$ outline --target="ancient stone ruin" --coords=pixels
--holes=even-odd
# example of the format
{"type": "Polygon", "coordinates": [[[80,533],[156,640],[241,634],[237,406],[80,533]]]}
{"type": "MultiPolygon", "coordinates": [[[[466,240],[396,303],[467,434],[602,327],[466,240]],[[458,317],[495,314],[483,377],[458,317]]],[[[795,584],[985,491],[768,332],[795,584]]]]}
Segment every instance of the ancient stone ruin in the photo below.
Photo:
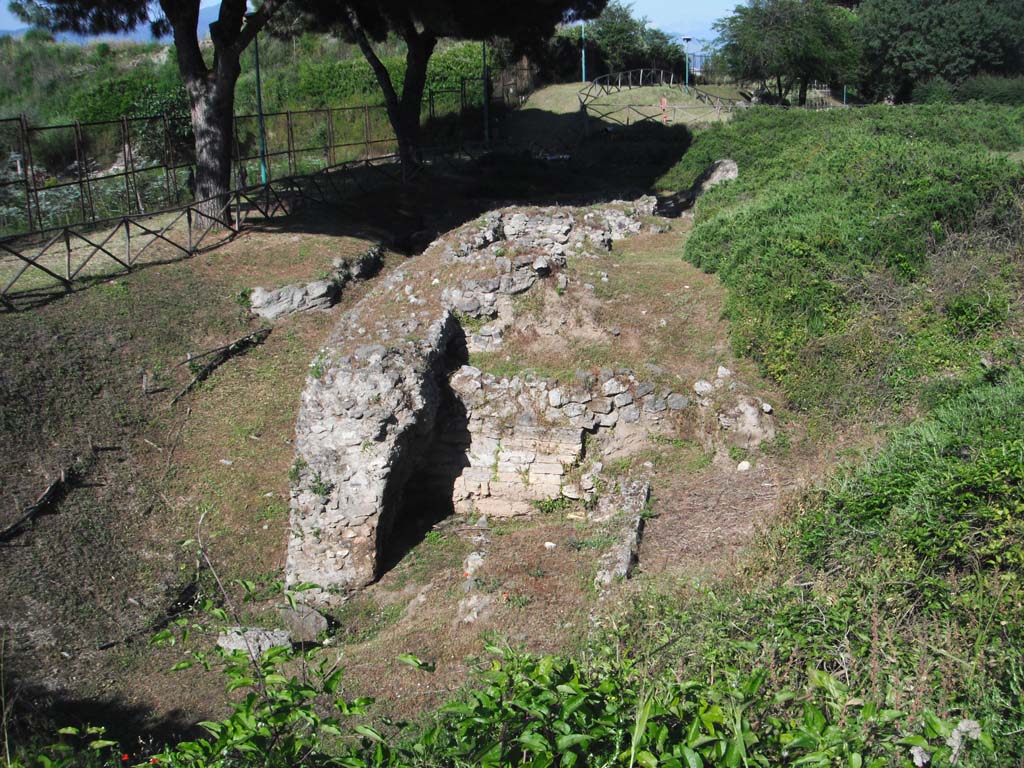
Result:
{"type": "MultiPolygon", "coordinates": [[[[657,387],[631,371],[605,369],[568,383],[523,376],[497,377],[468,365],[469,352],[501,348],[503,334],[517,322],[512,297],[550,279],[560,290],[571,289],[563,269],[568,255],[581,258],[610,249],[613,241],[641,231],[656,202],[653,197],[592,210],[561,208],[495,211],[433,244],[418,260],[393,272],[339,321],[331,340],[311,364],[298,420],[286,576],[289,583],[310,582],[318,587],[304,594],[311,603],[331,603],[378,578],[438,521],[454,513],[498,517],[531,514],[535,502],[559,497],[593,499],[596,483],[588,473],[570,483],[570,474],[585,458],[585,435],[644,433],[694,407],[690,395],[657,387]]],[[[642,481],[620,487],[593,508],[607,519],[624,512],[624,545],[607,554],[601,565],[600,586],[627,575],[636,555],[649,486],[642,481]]],[[[747,412],[727,417],[744,426],[747,412]]]]}
{"type": "Polygon", "coordinates": [[[253,288],[249,296],[249,306],[253,313],[267,320],[275,320],[291,314],[313,310],[325,310],[337,303],[344,288],[349,282],[368,279],[379,271],[383,263],[383,251],[378,245],[354,258],[339,258],[334,260],[330,276],[304,285],[288,285],[277,289],[253,288]]]}

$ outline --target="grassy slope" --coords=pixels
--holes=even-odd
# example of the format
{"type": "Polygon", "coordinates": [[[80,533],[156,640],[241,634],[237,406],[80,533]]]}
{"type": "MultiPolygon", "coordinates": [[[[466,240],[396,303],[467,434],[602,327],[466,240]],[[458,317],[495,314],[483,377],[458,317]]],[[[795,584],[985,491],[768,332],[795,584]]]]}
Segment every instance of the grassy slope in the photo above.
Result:
{"type": "Polygon", "coordinates": [[[238,303],[241,289],[312,280],[329,270],[331,258],[368,248],[367,241],[310,232],[294,231],[253,233],[202,256],[148,264],[27,310],[0,314],[0,402],[0,457],[8,499],[0,523],[6,526],[65,465],[77,466],[81,478],[54,514],[43,516],[13,540],[0,563],[0,627],[9,692],[25,687],[16,712],[46,706],[50,697],[118,699],[148,718],[182,707],[212,714],[210,692],[220,686],[193,680],[186,685],[157,671],[169,666],[139,642],[97,652],[99,644],[120,640],[159,619],[194,574],[195,558],[180,543],[195,536],[198,514],[207,511],[205,539],[227,577],[261,578],[282,566],[294,413],[309,361],[330,330],[330,317],[320,314],[305,315],[275,329],[265,344],[222,367],[196,392],[171,408],[169,400],[191,376],[187,367],[173,367],[188,354],[219,346],[260,326],[238,303]],[[34,688],[41,684],[52,689],[45,697],[34,688]],[[145,370],[151,395],[141,391],[145,370]]]}
{"type": "Polygon", "coordinates": [[[701,134],[683,161],[660,181],[665,188],[687,188],[712,160],[731,156],[740,163],[740,180],[711,192],[698,204],[698,223],[687,252],[690,261],[718,274],[730,291],[729,312],[736,350],[759,361],[767,373],[778,380],[798,407],[843,413],[912,401],[928,383],[972,369],[980,350],[1013,355],[1015,346],[1005,330],[1021,322],[1015,294],[1021,275],[1012,242],[1021,235],[1021,166],[995,156],[991,150],[1018,151],[1024,144],[1024,115],[1018,110],[971,106],[955,108],[877,108],[821,114],[753,110],[730,125],[701,134]]]}
{"type": "MultiPolygon", "coordinates": [[[[690,260],[718,273],[731,292],[727,306],[737,350],[755,357],[801,407],[862,418],[887,405],[943,403],[923,422],[895,435],[878,457],[841,475],[823,493],[806,498],[788,523],[768,537],[762,555],[741,578],[705,590],[649,591],[591,662],[506,658],[501,675],[531,705],[566,699],[558,684],[575,686],[593,711],[571,722],[572,730],[590,734],[583,748],[529,725],[513,733],[543,733],[532,754],[579,752],[583,761],[614,752],[614,728],[629,729],[653,688],[654,714],[641,741],[652,766],[690,759],[682,741],[701,753],[706,764],[738,765],[741,748],[758,764],[787,764],[802,755],[812,765],[908,764],[911,746],[925,746],[940,766],[953,758],[945,742],[959,718],[977,718],[994,741],[991,752],[977,744],[969,764],[1011,765],[1022,757],[1021,548],[1024,377],[1020,374],[1020,171],[990,154],[1024,146],[1019,112],[972,109],[872,110],[826,115],[757,111],[731,126],[706,132],[661,184],[685,189],[714,158],[737,158],[742,176],[702,200],[687,251],[690,260]],[[622,698],[613,711],[600,708],[600,687],[622,698]]],[[[486,687],[465,711],[463,740],[481,748],[509,723],[486,687]]]]}
{"type": "Polygon", "coordinates": [[[916,402],[932,414],[891,438],[888,447],[864,464],[841,473],[825,491],[808,496],[766,540],[762,555],[740,577],[704,588],[650,589],[587,661],[539,659],[508,654],[466,706],[459,705],[460,743],[447,745],[448,754],[495,756],[494,741],[519,742],[498,761],[550,758],[590,764],[615,755],[649,765],[708,764],[910,765],[912,747],[926,748],[937,766],[952,762],[951,732],[961,719],[979,719],[985,734],[962,765],[1010,765],[1021,760],[1024,677],[1022,586],[1024,385],[1019,352],[1021,268],[1020,170],[991,155],[1024,146],[1020,112],[971,109],[872,110],[826,115],[756,111],[731,126],[700,134],[686,159],[661,181],[666,187],[687,188],[711,160],[730,155],[740,162],[741,178],[702,199],[686,254],[692,261],[718,273],[731,292],[727,306],[738,351],[754,356],[802,408],[864,418],[886,406],[916,402]],[[501,686],[515,691],[516,707],[555,719],[552,729],[505,715],[501,686]]]}

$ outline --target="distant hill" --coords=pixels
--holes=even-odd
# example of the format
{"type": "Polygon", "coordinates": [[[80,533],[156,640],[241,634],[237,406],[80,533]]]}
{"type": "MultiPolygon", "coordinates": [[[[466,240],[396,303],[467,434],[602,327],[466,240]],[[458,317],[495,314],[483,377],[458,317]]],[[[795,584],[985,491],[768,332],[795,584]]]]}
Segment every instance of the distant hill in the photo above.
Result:
{"type": "MultiPolygon", "coordinates": [[[[130,32],[90,36],[63,32],[55,35],[55,39],[59,42],[78,44],[87,44],[100,41],[113,41],[142,43],[163,41],[170,42],[170,36],[159,38],[153,36],[148,26],[144,25],[130,32]]],[[[204,38],[209,36],[209,26],[219,15],[220,4],[201,8],[199,18],[199,28],[204,38]]],[[[16,29],[0,30],[0,37],[21,37],[30,27],[21,27],[16,29]]]]}

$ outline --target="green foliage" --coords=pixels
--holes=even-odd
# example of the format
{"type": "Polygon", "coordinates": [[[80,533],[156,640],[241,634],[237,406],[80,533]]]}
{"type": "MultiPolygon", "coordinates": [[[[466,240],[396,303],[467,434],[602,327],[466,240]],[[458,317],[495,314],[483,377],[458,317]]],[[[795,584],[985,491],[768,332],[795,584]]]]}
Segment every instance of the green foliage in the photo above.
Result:
{"type": "Polygon", "coordinates": [[[976,101],[1014,106],[1024,105],[1024,76],[1006,77],[987,75],[979,75],[968,79],[955,86],[939,76],[917,84],[913,90],[912,101],[920,103],[961,103],[976,101]]]}
{"type": "Polygon", "coordinates": [[[956,97],[958,101],[965,102],[977,100],[990,103],[1020,106],[1024,105],[1024,75],[1019,75],[1015,77],[1001,77],[989,75],[980,75],[966,80],[957,88],[956,97]]]}
{"type": "Polygon", "coordinates": [[[318,380],[322,378],[327,371],[331,363],[330,352],[326,349],[321,349],[309,364],[309,375],[313,378],[318,380]]]}
{"type": "Polygon", "coordinates": [[[308,466],[304,459],[296,458],[288,472],[288,480],[293,486],[300,482],[302,471],[308,466]]]}
{"type": "Polygon", "coordinates": [[[804,103],[808,84],[814,80],[833,82],[848,78],[855,68],[859,54],[855,32],[855,16],[844,9],[820,0],[754,0],[747,5],[738,6],[730,16],[716,23],[715,27],[721,35],[722,55],[727,68],[737,80],[759,82],[765,90],[772,91],[776,100],[782,102],[795,84],[800,84],[800,102],[804,103]]]}
{"type": "Polygon", "coordinates": [[[937,76],[955,85],[980,72],[1008,74],[1024,72],[1024,7],[1016,0],[945,0],[923,3],[912,0],[866,0],[860,6],[865,52],[864,89],[882,96],[892,92],[898,100],[907,100],[916,85],[937,76]]]}
{"type": "Polygon", "coordinates": [[[700,134],[682,161],[662,179],[661,185],[685,190],[713,160],[730,157],[739,162],[740,178],[710,191],[698,204],[695,229],[686,246],[686,257],[706,270],[717,272],[729,290],[726,309],[736,350],[759,361],[798,407],[849,413],[884,402],[912,401],[922,380],[975,366],[976,356],[1009,317],[1005,288],[1000,288],[1000,270],[1021,279],[1012,255],[1020,236],[1020,190],[1024,177],[1019,167],[993,156],[992,151],[1024,146],[1024,111],[976,105],[956,106],[936,105],[895,109],[873,108],[818,114],[751,109],[731,123],[700,134]],[[992,277],[976,285],[935,275],[939,265],[952,276],[955,262],[992,249],[990,243],[953,252],[946,233],[1014,230],[1018,233],[993,252],[992,277]],[[992,211],[986,223],[978,221],[985,211],[992,211]],[[976,334],[970,347],[961,339],[976,334]]]}
{"type": "MultiPolygon", "coordinates": [[[[593,47],[610,72],[621,71],[641,67],[679,70],[684,64],[683,50],[663,32],[650,26],[646,18],[633,16],[633,5],[614,0],[605,7],[600,16],[587,26],[588,48],[593,47]]],[[[599,63],[592,60],[591,66],[599,63]]]]}
{"type": "Polygon", "coordinates": [[[551,499],[536,500],[532,502],[533,507],[543,514],[547,514],[560,513],[573,507],[573,501],[563,496],[559,496],[551,499]]]}
{"type": "Polygon", "coordinates": [[[333,489],[333,484],[328,481],[324,480],[319,472],[315,472],[310,485],[310,490],[316,495],[324,497],[329,495],[333,489]]]}

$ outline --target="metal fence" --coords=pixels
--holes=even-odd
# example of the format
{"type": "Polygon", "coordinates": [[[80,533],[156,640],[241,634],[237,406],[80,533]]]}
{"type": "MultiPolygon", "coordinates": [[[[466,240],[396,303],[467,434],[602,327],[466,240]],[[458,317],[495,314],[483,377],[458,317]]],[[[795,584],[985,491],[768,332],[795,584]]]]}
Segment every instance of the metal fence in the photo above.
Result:
{"type": "MultiPolygon", "coordinates": [[[[685,123],[713,122],[725,118],[730,114],[757,104],[779,104],[771,96],[771,92],[762,92],[759,86],[731,83],[729,88],[743,97],[733,98],[714,92],[720,88],[711,85],[686,83],[672,72],[656,69],[637,69],[603,75],[586,84],[578,93],[581,108],[586,117],[585,126],[592,120],[627,126],[642,122],[685,123]],[[652,87],[679,91],[679,95],[686,94],[688,103],[671,103],[671,96],[662,104],[640,103],[622,103],[621,99],[606,99],[614,94],[635,89],[652,87]]],[[[805,102],[797,108],[809,110],[825,110],[849,106],[841,89],[835,92],[825,83],[814,82],[809,84],[805,102]]],[[[783,102],[783,106],[798,107],[787,102],[783,102]]]]}
{"type": "MultiPolygon", "coordinates": [[[[25,116],[0,120],[0,238],[44,232],[59,227],[98,223],[121,216],[147,213],[192,202],[195,154],[191,123],[187,116],[152,115],[99,122],[78,122],[43,126],[31,125],[25,116]]],[[[371,159],[393,153],[397,145],[383,105],[373,104],[263,114],[268,179],[315,172],[350,161],[371,159]]],[[[464,79],[458,89],[427,91],[424,98],[423,129],[426,146],[451,146],[480,133],[479,120],[484,88],[480,79],[464,79]]],[[[260,178],[259,119],[255,114],[235,115],[232,148],[233,185],[242,189],[260,178]]]]}
{"type": "MultiPolygon", "coordinates": [[[[101,279],[138,265],[140,261],[190,256],[232,237],[253,219],[267,219],[290,213],[305,202],[357,196],[371,188],[400,181],[395,139],[383,105],[357,106],[263,114],[268,180],[262,183],[258,116],[235,116],[232,155],[233,189],[212,215],[207,200],[193,200],[191,185],[195,154],[188,118],[163,116],[54,126],[31,126],[24,117],[0,121],[0,148],[7,150],[7,165],[0,179],[0,304],[9,309],[32,305],[39,297],[87,278],[101,279]]],[[[483,140],[483,103],[487,93],[493,119],[506,107],[519,107],[536,83],[532,71],[507,70],[495,76],[487,87],[482,80],[464,80],[457,89],[428,89],[423,100],[421,145],[425,160],[449,157],[483,140]]]]}

